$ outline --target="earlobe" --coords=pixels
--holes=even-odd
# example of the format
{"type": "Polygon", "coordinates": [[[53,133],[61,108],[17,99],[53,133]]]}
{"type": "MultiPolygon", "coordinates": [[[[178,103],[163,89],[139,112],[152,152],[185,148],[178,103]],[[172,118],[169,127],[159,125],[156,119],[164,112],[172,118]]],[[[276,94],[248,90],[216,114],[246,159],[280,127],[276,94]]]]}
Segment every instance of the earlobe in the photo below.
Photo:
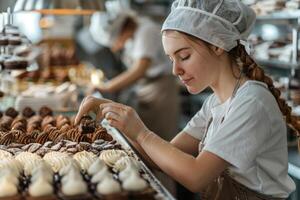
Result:
{"type": "Polygon", "coordinates": [[[219,47],[217,47],[212,45],[211,47],[214,53],[218,56],[222,55],[224,53],[224,49],[223,49],[219,47]]]}

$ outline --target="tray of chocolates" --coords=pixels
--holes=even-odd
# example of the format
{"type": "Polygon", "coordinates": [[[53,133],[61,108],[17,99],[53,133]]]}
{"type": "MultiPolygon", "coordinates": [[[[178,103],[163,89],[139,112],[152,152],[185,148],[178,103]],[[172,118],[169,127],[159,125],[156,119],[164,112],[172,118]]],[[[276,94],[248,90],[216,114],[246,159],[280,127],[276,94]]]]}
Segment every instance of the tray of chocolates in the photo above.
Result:
{"type": "Polygon", "coordinates": [[[44,106],[37,112],[28,107],[20,112],[13,108],[9,108],[0,115],[0,200],[15,199],[42,200],[47,200],[58,199],[62,200],[101,199],[174,199],[157,180],[151,172],[137,156],[128,144],[117,130],[110,127],[104,122],[99,124],[89,116],[84,116],[78,125],[73,125],[74,118],[61,115],[54,116],[51,109],[44,106]]]}

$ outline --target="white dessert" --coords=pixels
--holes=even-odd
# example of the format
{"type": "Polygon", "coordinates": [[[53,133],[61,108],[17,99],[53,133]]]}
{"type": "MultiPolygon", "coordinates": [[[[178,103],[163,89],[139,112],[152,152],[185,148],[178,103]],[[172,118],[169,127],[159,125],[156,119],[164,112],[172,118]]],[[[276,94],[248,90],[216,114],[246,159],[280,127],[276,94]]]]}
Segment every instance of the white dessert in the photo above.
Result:
{"type": "Polygon", "coordinates": [[[147,182],[138,175],[134,173],[133,173],[126,179],[125,179],[122,185],[123,188],[128,191],[135,191],[133,192],[141,191],[148,187],[148,186],[147,182]]]}
{"type": "Polygon", "coordinates": [[[83,151],[76,153],[73,157],[78,163],[79,164],[81,169],[85,171],[87,171],[90,166],[97,158],[97,156],[91,152],[83,151]]]}
{"type": "Polygon", "coordinates": [[[35,160],[40,160],[42,159],[39,155],[28,152],[22,152],[16,156],[15,159],[19,161],[22,165],[23,168],[25,164],[29,162],[31,162],[35,160]]]}
{"type": "Polygon", "coordinates": [[[93,176],[91,180],[92,183],[98,183],[102,181],[106,178],[109,177],[107,178],[112,178],[112,174],[111,174],[106,166],[104,168],[93,176]]]}
{"type": "Polygon", "coordinates": [[[117,193],[121,192],[121,187],[119,183],[120,182],[118,182],[112,178],[106,177],[103,181],[97,184],[97,192],[104,195],[108,195],[117,193]]]}
{"type": "Polygon", "coordinates": [[[139,173],[137,169],[133,167],[130,166],[132,165],[128,165],[124,170],[119,173],[119,179],[122,181],[126,180],[131,174],[134,174],[139,175],[139,173]]]}
{"type": "Polygon", "coordinates": [[[12,154],[6,151],[0,149],[0,160],[13,158],[12,154]]]}
{"type": "Polygon", "coordinates": [[[18,192],[17,187],[14,183],[10,182],[9,182],[7,178],[2,178],[0,182],[0,197],[9,197],[17,195],[18,192]]]}
{"type": "Polygon", "coordinates": [[[31,175],[34,168],[43,162],[43,160],[41,159],[30,159],[24,163],[24,172],[25,176],[27,176],[31,175]]]}
{"type": "Polygon", "coordinates": [[[83,194],[87,193],[87,187],[86,183],[82,180],[75,180],[69,179],[69,180],[64,183],[63,183],[62,187],[62,191],[64,195],[70,196],[83,194]]]}
{"type": "Polygon", "coordinates": [[[59,172],[62,168],[66,166],[73,161],[72,157],[70,157],[67,153],[57,152],[53,151],[46,154],[43,159],[49,164],[54,172],[59,172]]]}
{"type": "Polygon", "coordinates": [[[29,195],[31,196],[38,197],[52,195],[54,191],[52,184],[46,181],[44,178],[41,177],[39,178],[29,186],[29,195]]]}
{"type": "Polygon", "coordinates": [[[114,165],[113,170],[117,172],[123,171],[128,165],[131,165],[131,167],[135,167],[138,170],[140,170],[141,167],[139,163],[134,158],[127,156],[123,157],[121,157],[114,165]]]}
{"type": "Polygon", "coordinates": [[[94,162],[88,169],[88,174],[93,175],[94,175],[99,172],[102,168],[106,166],[104,161],[98,158],[97,158],[95,162],[94,160],[94,162]]]}
{"type": "Polygon", "coordinates": [[[83,181],[83,179],[80,173],[77,169],[73,168],[71,168],[69,172],[62,178],[62,183],[65,183],[69,181],[83,181]]]}
{"type": "Polygon", "coordinates": [[[112,167],[113,167],[116,162],[122,157],[126,156],[126,155],[125,151],[121,150],[117,150],[113,149],[112,150],[108,150],[102,151],[102,153],[100,155],[100,159],[101,159],[108,165],[112,167]]]}
{"type": "Polygon", "coordinates": [[[64,167],[60,169],[59,174],[60,176],[64,176],[69,173],[70,170],[73,169],[80,171],[80,168],[78,163],[73,158],[72,162],[71,162],[66,166],[64,166],[64,167]]]}
{"type": "Polygon", "coordinates": [[[33,183],[35,183],[37,180],[42,179],[46,182],[50,184],[54,183],[53,182],[53,173],[49,173],[49,171],[43,170],[37,170],[39,171],[34,171],[36,172],[32,174],[31,181],[33,183]]]}
{"type": "Polygon", "coordinates": [[[33,167],[32,174],[34,174],[41,171],[45,171],[50,174],[53,175],[53,171],[50,165],[44,160],[41,161],[43,162],[41,162],[36,166],[33,167]]]}
{"type": "Polygon", "coordinates": [[[12,172],[10,169],[6,169],[1,171],[1,176],[0,181],[4,180],[9,182],[17,186],[19,184],[19,180],[17,176],[13,173],[12,172]]]}

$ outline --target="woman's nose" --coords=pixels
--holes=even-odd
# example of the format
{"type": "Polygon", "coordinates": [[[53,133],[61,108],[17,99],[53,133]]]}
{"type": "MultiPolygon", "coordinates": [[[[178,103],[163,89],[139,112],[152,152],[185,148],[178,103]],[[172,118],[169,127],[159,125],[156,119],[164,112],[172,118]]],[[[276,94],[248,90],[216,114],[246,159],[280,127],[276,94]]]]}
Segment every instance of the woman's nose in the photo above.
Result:
{"type": "Polygon", "coordinates": [[[178,76],[179,75],[183,75],[184,71],[183,70],[180,66],[179,63],[178,65],[176,61],[174,61],[173,64],[173,75],[178,76]]]}

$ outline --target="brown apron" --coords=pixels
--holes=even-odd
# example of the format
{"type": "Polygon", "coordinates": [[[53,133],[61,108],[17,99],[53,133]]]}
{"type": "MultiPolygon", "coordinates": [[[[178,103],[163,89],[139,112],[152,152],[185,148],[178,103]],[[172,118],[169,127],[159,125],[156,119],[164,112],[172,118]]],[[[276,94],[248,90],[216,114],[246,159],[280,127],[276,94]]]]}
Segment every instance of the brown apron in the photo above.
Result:
{"type": "Polygon", "coordinates": [[[178,130],[179,119],[180,109],[179,92],[179,88],[175,78],[173,75],[163,75],[153,78],[145,78],[139,83],[139,87],[135,90],[137,98],[137,111],[143,121],[147,127],[164,139],[170,141],[174,137],[178,130]]]}
{"type": "Polygon", "coordinates": [[[227,171],[225,171],[225,172],[210,184],[204,191],[200,193],[201,197],[201,200],[284,200],[284,198],[277,198],[262,194],[248,188],[240,183],[236,181],[231,177],[227,171]]]}

